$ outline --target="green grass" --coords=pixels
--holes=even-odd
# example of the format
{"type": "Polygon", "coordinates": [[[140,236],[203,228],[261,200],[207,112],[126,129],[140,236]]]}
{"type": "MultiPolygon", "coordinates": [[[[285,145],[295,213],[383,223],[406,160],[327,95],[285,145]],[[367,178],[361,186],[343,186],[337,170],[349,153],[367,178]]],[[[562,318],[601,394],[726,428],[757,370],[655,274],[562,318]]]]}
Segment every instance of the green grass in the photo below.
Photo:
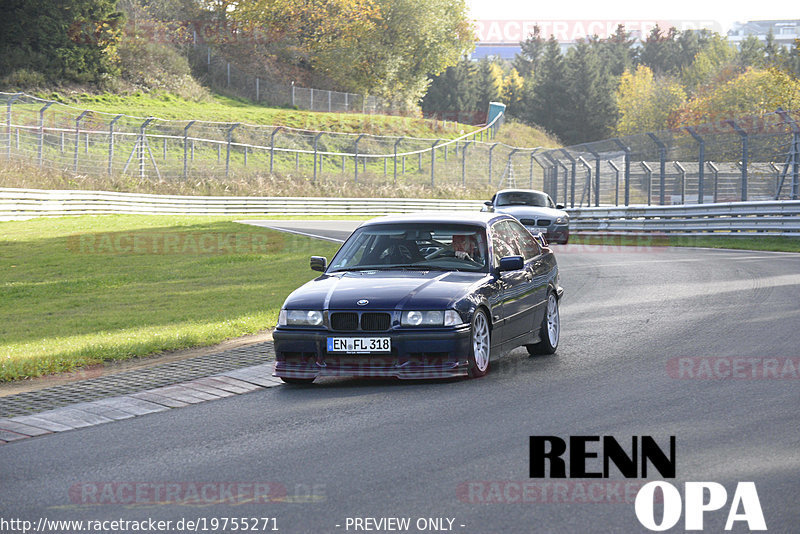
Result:
{"type": "Polygon", "coordinates": [[[314,276],[307,263],[309,254],[332,255],[337,245],[231,222],[232,218],[175,216],[87,216],[0,223],[0,382],[59,372],[94,363],[148,355],[162,351],[213,344],[229,338],[263,330],[275,325],[278,309],[289,292],[314,276]]]}
{"type": "Polygon", "coordinates": [[[367,133],[377,135],[446,138],[457,137],[463,129],[466,134],[477,127],[448,122],[445,128],[441,122],[419,118],[371,114],[314,112],[296,109],[267,107],[247,100],[215,94],[207,101],[193,101],[169,94],[146,94],[120,95],[112,94],[71,96],[66,98],[54,93],[42,93],[35,95],[42,98],[55,99],[70,105],[95,111],[144,117],[152,116],[163,119],[184,120],[190,119],[219,122],[239,122],[243,124],[276,125],[302,129],[357,133],[367,133]]]}
{"type": "Polygon", "coordinates": [[[570,244],[610,245],[629,246],[666,246],[718,248],[767,251],[800,252],[800,237],[771,236],[714,236],[710,235],[688,236],[667,236],[663,235],[645,236],[606,236],[570,234],[570,244]]]}

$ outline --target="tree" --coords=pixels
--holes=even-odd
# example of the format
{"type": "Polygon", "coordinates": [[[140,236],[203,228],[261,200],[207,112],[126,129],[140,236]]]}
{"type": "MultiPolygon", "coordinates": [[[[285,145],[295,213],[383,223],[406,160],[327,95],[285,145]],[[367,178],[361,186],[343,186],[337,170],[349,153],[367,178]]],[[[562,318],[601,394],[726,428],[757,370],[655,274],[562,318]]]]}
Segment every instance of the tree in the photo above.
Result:
{"type": "Polygon", "coordinates": [[[626,32],[624,25],[619,24],[614,34],[603,40],[594,40],[592,43],[598,50],[600,61],[607,67],[609,72],[614,77],[620,77],[624,72],[632,67],[635,54],[633,47],[634,40],[630,38],[630,32],[626,32]]]}
{"type": "Polygon", "coordinates": [[[441,74],[432,78],[431,83],[426,94],[422,100],[422,109],[426,115],[446,119],[470,122],[467,115],[475,111],[477,97],[475,89],[475,67],[472,61],[465,57],[455,66],[449,67],[441,74]]]}
{"type": "Polygon", "coordinates": [[[565,115],[561,131],[556,133],[565,143],[574,144],[597,140],[607,136],[616,124],[616,109],[612,81],[606,68],[600,64],[596,49],[583,40],[579,40],[576,46],[570,49],[566,57],[566,93],[563,98],[566,104],[563,111],[565,115]]]}
{"type": "Polygon", "coordinates": [[[503,103],[506,104],[506,114],[513,117],[517,117],[521,115],[521,110],[520,106],[523,96],[524,79],[519,74],[515,68],[512,68],[509,75],[505,77],[503,81],[502,98],[503,103]]]}
{"type": "Polygon", "coordinates": [[[737,64],[742,68],[753,67],[763,67],[765,63],[765,48],[764,43],[754,35],[748,35],[741,43],[736,59],[737,64]]]}
{"type": "Polygon", "coordinates": [[[800,82],[787,73],[774,69],[756,69],[750,68],[736,78],[713,87],[707,88],[705,92],[680,107],[673,124],[678,126],[731,119],[742,116],[753,115],[763,115],[774,111],[779,107],[791,110],[800,109],[800,82]]]}
{"type": "Polygon", "coordinates": [[[475,85],[476,91],[476,105],[478,110],[483,111],[488,111],[489,102],[500,100],[503,84],[503,75],[502,70],[497,63],[486,58],[482,58],[479,63],[475,85]]]}
{"type": "Polygon", "coordinates": [[[429,75],[437,75],[456,62],[474,47],[474,40],[464,0],[255,0],[237,4],[230,18],[244,26],[265,28],[269,35],[258,54],[283,54],[282,59],[306,71],[330,79],[337,88],[416,102],[426,91],[429,75]]]}
{"type": "Polygon", "coordinates": [[[515,55],[513,62],[514,67],[523,78],[529,78],[535,71],[545,46],[545,41],[541,36],[541,30],[539,26],[535,24],[532,34],[520,43],[521,51],[515,55]]]}
{"type": "Polygon", "coordinates": [[[38,72],[45,79],[52,82],[57,81],[94,82],[115,71],[116,49],[122,30],[123,16],[115,8],[116,0],[63,0],[56,2],[49,0],[5,0],[4,16],[0,18],[0,72],[9,73],[21,69],[38,72]]]}
{"type": "Polygon", "coordinates": [[[676,73],[678,69],[680,61],[681,46],[676,40],[679,32],[672,26],[665,35],[657,24],[655,25],[641,47],[638,58],[638,64],[648,66],[655,74],[665,74],[676,73]]]}
{"type": "Polygon", "coordinates": [[[736,52],[732,45],[722,36],[716,34],[709,38],[696,54],[692,63],[684,68],[682,74],[682,80],[686,88],[690,91],[694,91],[700,86],[709,82],[733,62],[736,52]]]}
{"type": "Polygon", "coordinates": [[[526,122],[535,124],[557,135],[564,131],[568,105],[564,97],[566,86],[566,74],[564,62],[558,41],[552,36],[547,42],[540,66],[534,74],[534,82],[528,94],[528,100],[524,115],[526,122]]]}
{"type": "Polygon", "coordinates": [[[641,65],[633,72],[627,72],[622,75],[616,95],[619,118],[616,128],[617,135],[628,135],[665,129],[670,126],[670,118],[686,100],[686,95],[679,83],[668,78],[656,80],[652,71],[648,66],[641,65]]]}

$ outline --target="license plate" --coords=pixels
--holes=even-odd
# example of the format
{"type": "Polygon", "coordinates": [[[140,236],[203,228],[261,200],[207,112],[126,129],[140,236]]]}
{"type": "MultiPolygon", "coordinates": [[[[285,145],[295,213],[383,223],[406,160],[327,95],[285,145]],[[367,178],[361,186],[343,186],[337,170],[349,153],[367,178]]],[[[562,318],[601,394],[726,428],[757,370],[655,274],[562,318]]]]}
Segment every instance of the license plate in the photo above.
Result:
{"type": "Polygon", "coordinates": [[[327,340],[327,352],[361,353],[383,353],[391,351],[391,338],[387,337],[329,337],[327,340]]]}

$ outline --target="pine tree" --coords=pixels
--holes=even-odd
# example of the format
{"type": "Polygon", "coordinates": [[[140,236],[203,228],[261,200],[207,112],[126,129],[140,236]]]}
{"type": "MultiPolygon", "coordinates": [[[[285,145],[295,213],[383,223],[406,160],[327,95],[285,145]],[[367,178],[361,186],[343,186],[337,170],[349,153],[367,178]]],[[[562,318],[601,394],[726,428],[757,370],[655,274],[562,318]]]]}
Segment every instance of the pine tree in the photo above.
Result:
{"type": "Polygon", "coordinates": [[[461,117],[466,113],[470,114],[476,110],[475,68],[471,60],[463,57],[456,66],[448,67],[442,74],[432,77],[430,85],[426,94],[421,103],[422,108],[426,115],[452,120],[461,117]]]}
{"type": "Polygon", "coordinates": [[[502,69],[495,63],[484,57],[480,62],[477,70],[476,91],[477,108],[481,111],[487,111],[489,102],[500,100],[502,87],[502,69]]]}
{"type": "Polygon", "coordinates": [[[575,144],[605,138],[616,123],[616,108],[611,79],[607,70],[600,62],[596,49],[581,39],[568,53],[565,61],[566,69],[567,90],[564,99],[567,103],[563,128],[559,135],[566,144],[575,144]]]}
{"type": "Polygon", "coordinates": [[[531,99],[526,107],[524,117],[527,122],[535,124],[559,136],[564,133],[565,116],[569,105],[564,98],[567,86],[564,59],[558,42],[552,35],[547,42],[540,65],[534,74],[534,83],[528,94],[531,99]]]}
{"type": "Polygon", "coordinates": [[[541,36],[541,31],[539,26],[535,24],[533,33],[520,43],[521,48],[521,52],[516,54],[512,64],[522,78],[529,78],[535,71],[544,49],[545,45],[545,41],[541,36]]]}
{"type": "Polygon", "coordinates": [[[635,55],[633,48],[634,40],[630,38],[630,32],[626,32],[624,25],[619,24],[614,34],[603,40],[597,41],[593,41],[598,50],[601,62],[606,65],[610,74],[615,77],[619,77],[627,70],[631,69],[635,55]]]}

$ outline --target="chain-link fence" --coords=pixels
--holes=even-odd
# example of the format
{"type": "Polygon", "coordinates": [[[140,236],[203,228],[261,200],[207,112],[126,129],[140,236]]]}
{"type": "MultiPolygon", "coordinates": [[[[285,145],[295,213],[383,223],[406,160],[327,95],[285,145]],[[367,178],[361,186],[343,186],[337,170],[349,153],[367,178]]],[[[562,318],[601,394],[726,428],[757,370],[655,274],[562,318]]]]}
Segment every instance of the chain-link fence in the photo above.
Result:
{"type": "Polygon", "coordinates": [[[486,126],[454,138],[422,138],[312,131],[279,126],[264,126],[191,120],[162,120],[88,111],[22,94],[0,93],[0,104],[6,112],[0,143],[0,161],[17,161],[60,172],[92,176],[128,176],[139,180],[186,181],[198,178],[221,181],[258,176],[272,176],[287,182],[308,183],[350,182],[366,195],[373,186],[404,185],[484,191],[492,188],[521,187],[545,190],[559,203],[571,206],[682,204],[798,198],[800,159],[800,130],[797,113],[780,111],[758,117],[606,140],[561,149],[521,148],[493,141],[503,116],[486,126]]]}
{"type": "Polygon", "coordinates": [[[0,104],[6,111],[0,138],[0,160],[21,162],[58,172],[94,176],[128,176],[140,180],[177,181],[198,178],[220,180],[267,174],[300,182],[351,181],[367,189],[373,184],[398,184],[430,186],[456,185],[471,186],[499,180],[503,172],[504,153],[509,148],[490,141],[502,119],[502,114],[492,123],[455,138],[423,138],[312,131],[280,126],[265,126],[192,120],[166,120],[90,111],[24,94],[0,93],[0,104]]]}
{"type": "Polygon", "coordinates": [[[704,124],[697,126],[611,139],[543,152],[536,156],[543,168],[545,189],[559,202],[569,206],[638,204],[655,205],[686,204],[761,200],[798,199],[798,168],[800,164],[800,113],[779,111],[760,116],[753,116],[704,124]]]}
{"type": "Polygon", "coordinates": [[[220,55],[215,53],[209,45],[195,44],[190,57],[195,68],[204,72],[206,83],[215,89],[257,102],[277,106],[291,106],[300,109],[325,112],[350,112],[371,114],[380,113],[399,113],[399,107],[376,97],[359,94],[301,87],[292,83],[288,84],[274,79],[266,72],[259,76],[252,75],[239,68],[220,55]]]}

